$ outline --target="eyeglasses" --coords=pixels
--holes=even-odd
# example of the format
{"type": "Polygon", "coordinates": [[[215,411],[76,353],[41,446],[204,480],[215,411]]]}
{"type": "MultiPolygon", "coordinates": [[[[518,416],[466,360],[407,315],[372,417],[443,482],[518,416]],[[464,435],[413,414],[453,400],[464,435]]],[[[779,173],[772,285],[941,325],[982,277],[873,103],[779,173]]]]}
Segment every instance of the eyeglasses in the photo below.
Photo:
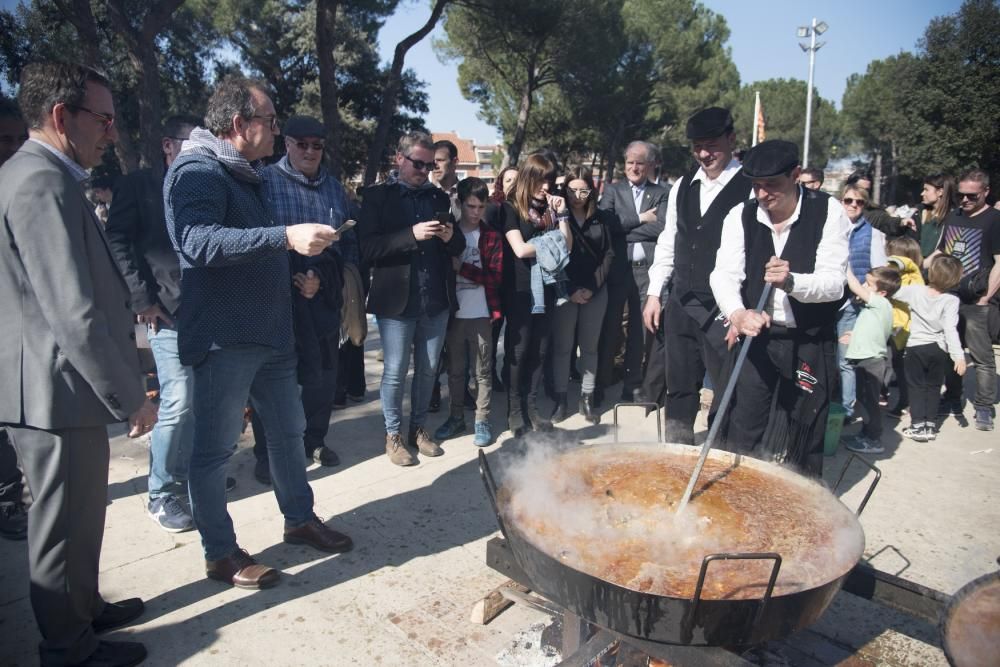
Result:
{"type": "Polygon", "coordinates": [[[862,207],[865,205],[866,201],[862,199],[856,199],[848,197],[841,198],[844,205],[856,205],[862,207]]]}
{"type": "Polygon", "coordinates": [[[419,171],[429,170],[433,169],[435,165],[433,161],[426,162],[421,160],[415,160],[410,157],[406,155],[402,156],[412,164],[413,168],[419,171]]]}
{"type": "Polygon", "coordinates": [[[88,108],[78,105],[72,105],[66,104],[68,108],[86,112],[102,121],[104,131],[106,132],[110,130],[114,124],[115,120],[115,115],[96,112],[88,108]]]}
{"type": "Polygon", "coordinates": [[[302,151],[306,151],[310,149],[321,152],[325,150],[325,144],[321,142],[294,141],[293,143],[297,146],[298,149],[302,151]]]}
{"type": "Polygon", "coordinates": [[[278,125],[278,117],[275,115],[252,115],[251,118],[264,120],[269,122],[270,127],[271,131],[277,129],[278,125]]]}
{"type": "Polygon", "coordinates": [[[592,191],[593,190],[587,189],[574,189],[570,188],[569,192],[581,199],[585,199],[589,197],[592,191]]]}
{"type": "Polygon", "coordinates": [[[959,200],[963,200],[967,199],[970,200],[974,200],[978,198],[985,193],[981,193],[983,192],[977,193],[968,193],[958,192],[957,196],[959,200]]]}

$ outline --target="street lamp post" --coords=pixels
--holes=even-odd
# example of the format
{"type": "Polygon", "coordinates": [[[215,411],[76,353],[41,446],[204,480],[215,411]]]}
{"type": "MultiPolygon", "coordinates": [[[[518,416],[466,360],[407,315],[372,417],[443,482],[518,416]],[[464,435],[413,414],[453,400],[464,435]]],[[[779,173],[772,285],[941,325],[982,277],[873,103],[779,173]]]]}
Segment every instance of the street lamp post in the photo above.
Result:
{"type": "Polygon", "coordinates": [[[829,27],[826,23],[813,18],[811,26],[798,27],[797,36],[801,38],[809,37],[811,41],[808,45],[800,41],[801,50],[809,53],[809,69],[807,89],[807,99],[802,168],[808,167],[811,125],[813,82],[816,51],[823,46],[826,42],[817,42],[815,37],[824,33],[829,27]]]}

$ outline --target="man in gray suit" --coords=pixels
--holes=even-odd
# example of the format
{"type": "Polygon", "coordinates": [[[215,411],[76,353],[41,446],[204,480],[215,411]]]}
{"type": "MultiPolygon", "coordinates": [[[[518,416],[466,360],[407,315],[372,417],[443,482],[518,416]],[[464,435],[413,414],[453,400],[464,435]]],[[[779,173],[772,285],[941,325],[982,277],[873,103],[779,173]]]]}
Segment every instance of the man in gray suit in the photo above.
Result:
{"type": "Polygon", "coordinates": [[[625,150],[625,178],[605,188],[598,207],[614,212],[621,226],[613,236],[614,259],[608,281],[608,304],[602,328],[599,355],[598,383],[602,388],[611,383],[611,365],[620,346],[622,318],[625,303],[630,309],[625,345],[625,374],[622,393],[623,401],[645,401],[649,399],[643,390],[643,358],[652,343],[652,335],[646,340],[642,319],[643,300],[648,284],[648,271],[653,259],[657,237],[663,229],[668,189],[651,181],[656,152],[655,147],[643,141],[632,141],[625,150]]]}
{"type": "Polygon", "coordinates": [[[134,666],[145,658],[145,648],[139,643],[98,641],[96,634],[131,621],[143,611],[141,599],[106,604],[98,590],[98,567],[104,526],[109,458],[108,424],[128,420],[132,438],[149,432],[156,420],[156,409],[145,397],[140,375],[127,288],[112,258],[104,232],[81,188],[90,168],[100,163],[105,149],[117,139],[113,101],[107,80],[95,71],[79,65],[40,62],[24,68],[18,100],[29,131],[29,140],[0,170],[0,313],[0,369],[0,425],[6,426],[21,461],[33,501],[29,514],[28,541],[31,603],[41,633],[40,658],[41,665],[97,664],[134,666]]]}

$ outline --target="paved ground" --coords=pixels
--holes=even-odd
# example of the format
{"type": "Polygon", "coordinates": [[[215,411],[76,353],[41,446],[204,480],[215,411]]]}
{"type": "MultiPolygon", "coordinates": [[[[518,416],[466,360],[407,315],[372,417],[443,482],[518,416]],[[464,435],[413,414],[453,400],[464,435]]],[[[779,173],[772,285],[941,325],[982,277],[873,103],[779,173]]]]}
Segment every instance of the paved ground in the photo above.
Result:
{"type": "MultiPolygon", "coordinates": [[[[272,492],[253,480],[249,433],[240,443],[229,470],[239,481],[229,503],[242,547],[283,572],[280,586],[261,592],[239,591],[205,579],[197,532],[170,536],[145,515],[146,453],[144,443],[114,437],[107,525],[101,567],[102,593],[111,600],[138,595],[146,600],[148,610],[139,624],[109,636],[146,642],[150,665],[494,665],[540,665],[557,663],[558,656],[540,646],[539,636],[549,617],[516,605],[486,627],[468,623],[472,604],[504,579],[484,565],[485,544],[496,532],[477,471],[471,435],[445,444],[446,455],[404,470],[385,459],[377,389],[378,364],[369,350],[369,401],[336,413],[328,441],[344,459],[338,468],[310,468],[317,513],[354,537],[357,547],[352,553],[331,557],[280,542],[282,524],[272,492]]],[[[886,454],[875,457],[884,477],[862,517],[867,539],[866,556],[874,566],[950,594],[976,576],[995,570],[1000,547],[1000,439],[949,418],[935,444],[918,444],[888,433],[886,454]]],[[[945,665],[936,629],[841,592],[822,621],[789,639],[778,651],[793,665],[945,665]]],[[[0,543],[0,665],[35,665],[37,635],[27,596],[27,569],[24,543],[0,543]]],[[[577,415],[565,423],[565,434],[578,439],[611,441],[609,410],[601,427],[587,427],[577,415]]],[[[635,411],[625,415],[624,438],[655,438],[655,422],[635,411]]],[[[843,500],[852,507],[864,487],[860,473],[849,472],[843,500]]],[[[827,479],[833,478],[846,458],[841,451],[827,464],[827,479]]],[[[495,457],[511,449],[504,433],[488,451],[495,457]]],[[[493,424],[500,429],[505,397],[501,393],[493,424]]],[[[432,416],[432,428],[444,418],[444,413],[432,416]]]]}

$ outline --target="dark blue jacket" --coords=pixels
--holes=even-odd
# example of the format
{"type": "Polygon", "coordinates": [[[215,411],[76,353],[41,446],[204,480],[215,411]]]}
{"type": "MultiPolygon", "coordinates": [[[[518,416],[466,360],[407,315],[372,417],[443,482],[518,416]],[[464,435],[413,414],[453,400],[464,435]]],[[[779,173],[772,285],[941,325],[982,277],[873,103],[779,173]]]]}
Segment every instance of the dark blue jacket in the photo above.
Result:
{"type": "Polygon", "coordinates": [[[180,359],[184,365],[195,365],[204,359],[213,344],[223,347],[241,344],[257,344],[282,349],[293,344],[293,324],[287,243],[284,227],[274,222],[262,197],[260,184],[234,177],[219,161],[208,155],[184,152],[176,159],[167,173],[164,185],[164,195],[167,229],[179,258],[182,275],[181,302],[177,322],[180,359]]]}

